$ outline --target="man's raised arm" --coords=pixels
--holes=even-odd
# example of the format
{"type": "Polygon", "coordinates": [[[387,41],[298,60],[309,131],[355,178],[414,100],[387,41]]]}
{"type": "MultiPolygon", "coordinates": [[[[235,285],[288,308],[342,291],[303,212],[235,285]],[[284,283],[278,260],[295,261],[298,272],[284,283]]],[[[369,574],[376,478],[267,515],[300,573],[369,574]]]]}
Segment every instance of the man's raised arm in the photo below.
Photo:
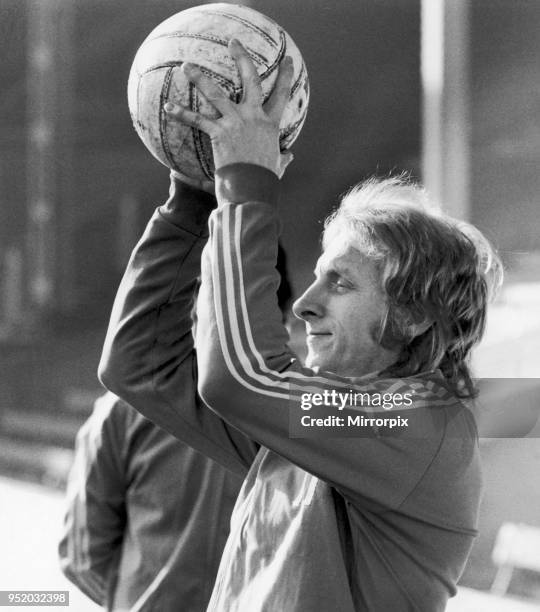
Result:
{"type": "Polygon", "coordinates": [[[99,370],[99,376],[104,385],[132,405],[145,416],[180,439],[243,476],[257,452],[258,446],[229,427],[203,404],[197,394],[197,369],[193,346],[191,313],[200,270],[201,253],[207,238],[208,216],[215,204],[215,198],[172,177],[170,195],[167,203],[156,210],[132,255],[115,300],[99,370]]]}

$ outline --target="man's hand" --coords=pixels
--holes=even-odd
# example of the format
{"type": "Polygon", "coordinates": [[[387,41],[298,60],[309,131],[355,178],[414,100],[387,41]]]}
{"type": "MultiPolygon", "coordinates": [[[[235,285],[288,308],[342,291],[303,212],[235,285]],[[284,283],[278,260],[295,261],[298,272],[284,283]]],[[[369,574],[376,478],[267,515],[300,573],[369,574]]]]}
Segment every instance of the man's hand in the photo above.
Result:
{"type": "Polygon", "coordinates": [[[281,178],[288,164],[292,159],[292,153],[281,154],[279,144],[279,124],[290,94],[290,87],[293,74],[292,58],[287,57],[282,61],[276,82],[270,98],[262,105],[263,95],[259,77],[255,67],[244,47],[237,40],[232,39],[229,44],[229,50],[237,65],[240,74],[243,90],[242,100],[237,104],[230,100],[225,93],[194,64],[185,63],[182,68],[188,79],[195,84],[208,101],[218,110],[222,117],[214,119],[171,103],[164,106],[169,116],[208,134],[212,143],[215,168],[238,162],[252,163],[268,168],[281,178]]]}

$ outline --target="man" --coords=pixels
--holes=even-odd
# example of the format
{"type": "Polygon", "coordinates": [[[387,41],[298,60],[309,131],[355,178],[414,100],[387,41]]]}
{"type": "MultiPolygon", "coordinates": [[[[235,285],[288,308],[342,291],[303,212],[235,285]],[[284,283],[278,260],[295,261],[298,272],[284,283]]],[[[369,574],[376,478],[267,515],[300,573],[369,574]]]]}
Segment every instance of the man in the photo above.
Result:
{"type": "Polygon", "coordinates": [[[194,612],[206,610],[229,529],[230,515],[241,485],[241,479],[156,426],[110,392],[97,400],[93,413],[78,434],[75,460],[68,483],[68,506],[59,552],[62,569],[66,576],[94,601],[110,611],[130,610],[140,612],[154,610],[174,612],[179,609],[194,612]]]}
{"type": "MultiPolygon", "coordinates": [[[[279,225],[275,208],[280,177],[291,157],[279,153],[279,120],[289,92],[290,64],[285,60],[271,99],[261,108],[261,90],[253,64],[240,44],[232,40],[230,48],[243,80],[243,98],[238,104],[231,103],[195,66],[184,66],[185,73],[222,115],[216,120],[170,105],[169,115],[207,132],[213,144],[218,208],[210,217],[208,245],[203,256],[196,357],[183,325],[206,236],[205,218],[211,209],[201,201],[190,208],[172,200],[155,214],[122,282],[114,307],[100,370],[103,381],[145,414],[218,461],[244,469],[246,477],[232,516],[231,529],[208,610],[217,611],[359,611],[443,610],[461,574],[476,531],[480,483],[476,427],[471,413],[461,400],[474,394],[466,362],[471,347],[481,338],[490,287],[496,283],[498,264],[488,244],[475,229],[423,209],[423,192],[396,180],[368,183],[350,194],[328,223],[314,281],[293,309],[306,322],[308,357],[304,368],[292,356],[273,296],[277,280],[274,270],[279,225]],[[365,398],[368,417],[383,397],[392,397],[392,418],[405,426],[387,431],[381,408],[357,436],[291,435],[305,398],[335,397],[365,398]],[[194,372],[191,388],[179,385],[186,371],[194,372]],[[174,324],[161,315],[174,309],[174,324]]],[[[359,409],[350,402],[343,411],[359,417],[359,409]]]]}

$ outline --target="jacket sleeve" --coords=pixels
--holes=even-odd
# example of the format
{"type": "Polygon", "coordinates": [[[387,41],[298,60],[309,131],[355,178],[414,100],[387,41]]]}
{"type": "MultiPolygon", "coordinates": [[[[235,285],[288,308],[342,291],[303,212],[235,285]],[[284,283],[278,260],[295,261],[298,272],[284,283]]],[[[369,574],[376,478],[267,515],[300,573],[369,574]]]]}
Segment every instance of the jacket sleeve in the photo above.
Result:
{"type": "Polygon", "coordinates": [[[423,429],[390,436],[379,436],[376,427],[364,432],[361,437],[292,437],[290,430],[291,411],[297,410],[302,394],[335,390],[371,395],[412,390],[407,380],[347,379],[301,367],[287,346],[287,337],[274,296],[279,278],[275,269],[279,228],[276,212],[278,181],[276,176],[266,169],[248,164],[234,164],[218,170],[216,186],[218,209],[212,213],[210,221],[210,238],[204,258],[201,291],[205,298],[200,303],[198,348],[200,392],[206,403],[221,416],[249,437],[309,472],[330,483],[355,502],[368,499],[385,507],[397,507],[413,489],[428,467],[439,447],[446,413],[429,410],[437,405],[455,404],[455,397],[430,382],[414,381],[420,420],[414,423],[423,429]],[[411,436],[423,439],[414,441],[411,436]]]}
{"type": "Polygon", "coordinates": [[[116,408],[118,399],[110,393],[98,400],[90,417],[80,430],[77,437],[74,463],[69,476],[67,494],[67,508],[62,536],[59,546],[59,555],[62,572],[83,592],[98,604],[104,605],[109,587],[116,574],[126,522],[125,497],[125,480],[123,454],[125,445],[124,434],[126,426],[116,408]]]}
{"type": "Polygon", "coordinates": [[[204,405],[197,393],[197,369],[192,332],[192,310],[195,292],[200,274],[201,253],[208,236],[208,216],[215,203],[214,197],[172,179],[169,201],[156,210],[132,255],[115,299],[99,369],[99,376],[104,385],[152,421],[170,433],[243,477],[258,451],[258,445],[227,424],[204,405]]]}

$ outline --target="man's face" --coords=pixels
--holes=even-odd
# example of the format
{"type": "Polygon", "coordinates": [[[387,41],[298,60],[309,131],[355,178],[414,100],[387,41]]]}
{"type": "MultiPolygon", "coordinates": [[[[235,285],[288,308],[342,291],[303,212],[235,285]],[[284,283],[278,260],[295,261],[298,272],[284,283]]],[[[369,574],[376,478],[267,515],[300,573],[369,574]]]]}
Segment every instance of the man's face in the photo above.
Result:
{"type": "Polygon", "coordinates": [[[359,376],[382,369],[395,361],[396,355],[386,350],[377,343],[376,338],[385,308],[385,300],[375,263],[352,247],[334,242],[324,252],[318,260],[315,270],[315,281],[295,303],[293,309],[295,315],[305,321],[308,351],[306,365],[312,368],[316,367],[344,376],[359,376]]]}

